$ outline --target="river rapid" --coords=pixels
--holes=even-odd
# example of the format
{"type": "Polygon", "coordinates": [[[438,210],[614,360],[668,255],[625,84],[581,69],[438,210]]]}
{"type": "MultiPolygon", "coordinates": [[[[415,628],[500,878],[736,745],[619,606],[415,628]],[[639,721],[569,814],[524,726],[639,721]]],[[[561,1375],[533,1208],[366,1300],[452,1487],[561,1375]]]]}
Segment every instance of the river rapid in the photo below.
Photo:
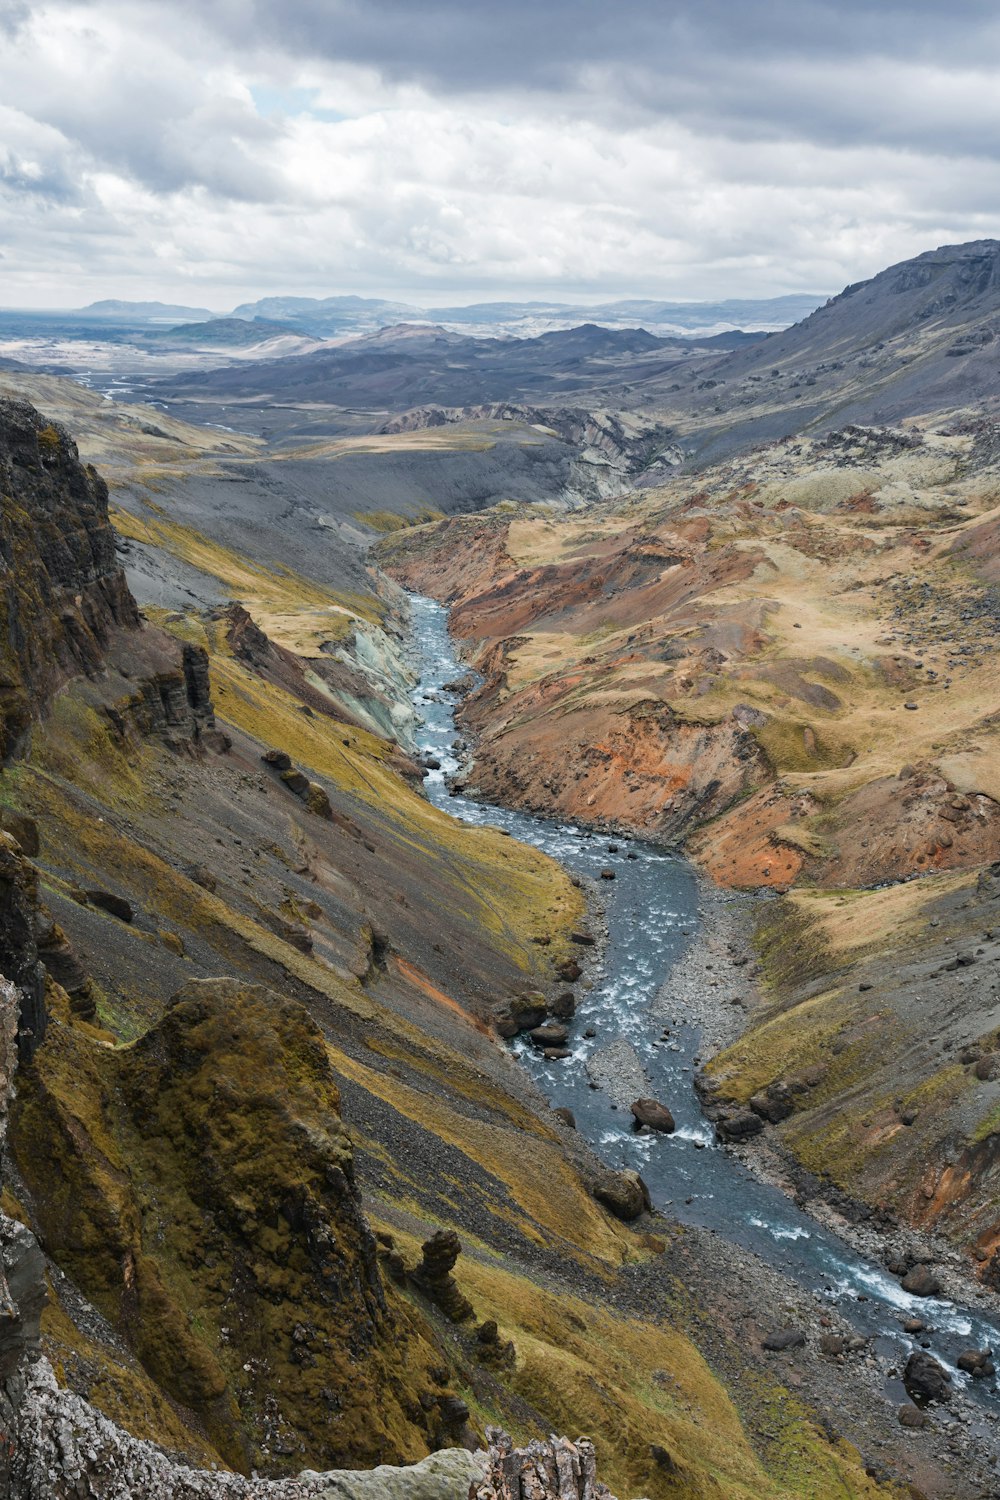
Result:
{"type": "Polygon", "coordinates": [[[699,1050],[699,1030],[670,1009],[670,1042],[661,1042],[662,1010],[654,1020],[648,1012],[681,955],[697,940],[701,920],[697,881],[691,866],[661,848],[621,836],[612,837],[451,794],[447,782],[459,769],[453,701],[443,686],[466,674],[449,638],[446,609],[433,600],[410,596],[415,665],[421,677],[411,696],[419,717],[418,747],[442,763],[424,782],[427,798],[461,821],[496,827],[556,858],[570,873],[595,881],[603,869],[613,869],[615,880],[600,883],[609,935],[600,971],[589,990],[577,985],[577,1016],[570,1026],[570,1058],[551,1062],[523,1038],[510,1044],[552,1105],[571,1108],[581,1133],[610,1167],[637,1169],[649,1186],[654,1205],[669,1217],[713,1231],[772,1265],[845,1317],[900,1369],[919,1342],[902,1332],[901,1320],[918,1315],[928,1327],[918,1337],[951,1373],[953,1382],[994,1414],[998,1404],[995,1380],[971,1382],[954,1364],[960,1352],[973,1347],[1000,1349],[1000,1330],[981,1313],[939,1298],[916,1298],[903,1291],[897,1280],[796,1206],[783,1192],[753,1176],[737,1157],[716,1142],[713,1126],[703,1117],[693,1082],[699,1050]],[[670,1107],[678,1127],[673,1135],[634,1133],[630,1116],[589,1082],[587,1057],[620,1036],[634,1048],[650,1081],[650,1093],[670,1107]]]}

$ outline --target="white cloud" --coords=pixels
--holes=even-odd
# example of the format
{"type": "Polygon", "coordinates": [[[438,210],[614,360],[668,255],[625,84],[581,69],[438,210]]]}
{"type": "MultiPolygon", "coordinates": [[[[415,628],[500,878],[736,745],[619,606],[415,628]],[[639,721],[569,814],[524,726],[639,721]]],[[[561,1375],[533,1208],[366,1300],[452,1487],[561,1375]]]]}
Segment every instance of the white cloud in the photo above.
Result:
{"type": "Polygon", "coordinates": [[[854,51],[823,31],[832,13],[821,3],[742,10],[776,17],[771,31],[727,32],[719,6],[625,4],[616,12],[580,1],[595,18],[592,36],[568,35],[555,47],[565,5],[424,6],[409,37],[389,25],[392,2],[172,5],[153,0],[60,0],[32,9],[0,0],[0,99],[0,239],[4,261],[2,302],[25,305],[67,304],[100,295],[161,296],[225,307],[268,292],[359,292],[437,301],[512,295],[765,295],[786,290],[827,291],[937,243],[1000,232],[1000,94],[987,85],[996,36],[987,16],[975,48],[932,45],[937,12],[911,5],[911,25],[892,58],[886,17],[857,12],[854,51]]]}

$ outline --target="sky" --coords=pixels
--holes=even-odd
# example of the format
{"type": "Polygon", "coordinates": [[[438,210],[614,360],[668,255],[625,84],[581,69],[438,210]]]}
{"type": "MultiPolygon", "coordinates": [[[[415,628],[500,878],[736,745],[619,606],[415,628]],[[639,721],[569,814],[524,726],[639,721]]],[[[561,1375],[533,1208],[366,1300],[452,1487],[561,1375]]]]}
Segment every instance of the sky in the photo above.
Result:
{"type": "Polygon", "coordinates": [[[835,0],[488,0],[0,0],[0,306],[69,307],[101,297],[156,298],[224,311],[239,302],[273,294],[383,296],[427,306],[480,300],[758,297],[797,291],[826,294],[927,248],[1000,234],[1000,6],[975,0],[835,0]]]}

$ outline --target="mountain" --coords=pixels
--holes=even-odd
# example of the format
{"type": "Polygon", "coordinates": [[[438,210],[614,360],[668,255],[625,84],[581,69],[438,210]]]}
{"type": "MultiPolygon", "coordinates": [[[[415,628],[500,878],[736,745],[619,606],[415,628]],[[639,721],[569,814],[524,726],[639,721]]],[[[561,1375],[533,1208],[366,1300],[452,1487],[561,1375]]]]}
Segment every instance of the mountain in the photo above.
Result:
{"type": "Polygon", "coordinates": [[[234,318],[252,319],[258,317],[286,323],[318,336],[328,337],[346,333],[362,332],[424,316],[421,309],[407,304],[351,295],[314,298],[277,295],[238,305],[230,315],[234,318]]]}
{"type": "Polygon", "coordinates": [[[104,299],[65,315],[95,318],[106,318],[117,321],[156,322],[167,320],[209,320],[216,316],[209,310],[159,302],[137,302],[114,299],[104,299]]]}
{"type": "Polygon", "coordinates": [[[440,326],[409,323],[390,327],[295,358],[261,362],[234,368],[186,373],[157,382],[151,387],[169,398],[317,401],[336,406],[402,411],[424,404],[463,407],[497,402],[566,403],[599,391],[602,405],[626,404],[624,385],[655,389],[657,383],[691,361],[700,367],[719,346],[704,350],[697,339],[660,339],[642,329],[610,329],[592,323],[527,339],[470,337],[440,326]]]}
{"type": "Polygon", "coordinates": [[[822,430],[847,422],[886,423],[935,412],[992,404],[1000,395],[1000,240],[984,240],[936,249],[890,267],[866,281],[853,284],[802,321],[755,346],[736,350],[708,369],[683,376],[681,395],[663,398],[674,409],[692,455],[702,460],[792,432],[822,430]]]}
{"type": "Polygon", "coordinates": [[[143,341],[163,347],[195,347],[207,350],[261,350],[262,357],[305,352],[320,341],[290,325],[261,318],[249,320],[230,317],[182,324],[168,329],[154,329],[143,335],[143,341]]]}

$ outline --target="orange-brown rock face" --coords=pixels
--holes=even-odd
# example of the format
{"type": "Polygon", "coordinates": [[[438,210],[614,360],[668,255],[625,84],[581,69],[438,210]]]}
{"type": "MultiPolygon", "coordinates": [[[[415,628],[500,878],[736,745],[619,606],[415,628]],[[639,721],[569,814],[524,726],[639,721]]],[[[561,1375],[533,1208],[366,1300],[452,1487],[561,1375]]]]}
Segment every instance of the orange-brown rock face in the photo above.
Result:
{"type": "Polygon", "coordinates": [[[450,604],[452,632],[484,680],[460,711],[476,747],[466,786],[490,798],[686,844],[717,882],[730,886],[866,885],[936,870],[972,867],[1000,856],[1000,690],[990,664],[1000,613],[988,603],[996,515],[981,516],[995,481],[966,481],[968,520],[940,495],[941,477],[961,460],[954,438],[929,434],[878,459],[850,431],[821,443],[786,442],[692,480],[677,479],[664,489],[556,519],[499,512],[450,520],[384,543],[382,563],[401,582],[450,604]],[[970,574],[956,574],[955,558],[970,564],[970,574]]]}

